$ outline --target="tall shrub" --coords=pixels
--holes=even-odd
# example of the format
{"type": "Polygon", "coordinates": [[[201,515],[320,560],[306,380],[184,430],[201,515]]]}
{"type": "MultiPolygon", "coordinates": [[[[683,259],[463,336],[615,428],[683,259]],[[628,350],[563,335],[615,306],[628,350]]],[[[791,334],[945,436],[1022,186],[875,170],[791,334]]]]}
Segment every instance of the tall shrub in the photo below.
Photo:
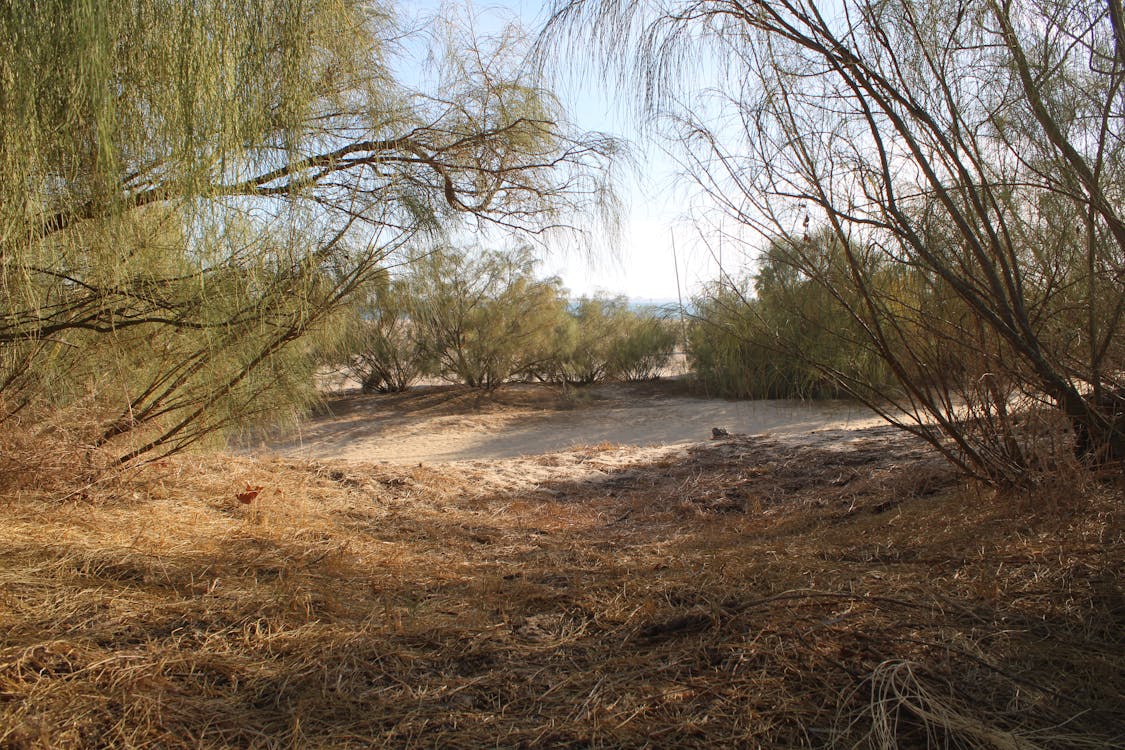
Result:
{"type": "Polygon", "coordinates": [[[538,279],[535,270],[537,263],[529,247],[522,247],[510,252],[437,250],[415,261],[408,287],[412,300],[411,315],[416,337],[443,377],[474,387],[493,388],[507,381],[526,378],[544,369],[555,355],[557,327],[566,310],[558,278],[538,279]]]}
{"type": "Polygon", "coordinates": [[[358,301],[351,306],[347,321],[347,333],[335,358],[360,383],[363,392],[402,392],[424,375],[430,374],[435,367],[431,355],[420,339],[412,311],[418,307],[419,301],[412,295],[408,278],[385,275],[358,301]]]}
{"type": "MultiPolygon", "coordinates": [[[[965,472],[993,482],[1026,482],[1039,471],[1077,460],[1094,469],[1125,461],[1125,133],[1120,93],[1125,89],[1125,14],[1119,1],[1063,0],[1023,3],[994,0],[845,0],[832,4],[806,0],[678,0],[657,4],[605,0],[559,2],[543,46],[582,38],[622,80],[634,80],[639,107],[669,140],[697,184],[716,207],[725,236],[753,251],[783,243],[795,268],[835,303],[827,327],[851,326],[895,378],[894,388],[860,379],[840,381],[894,423],[924,438],[965,472]],[[1017,413],[1036,414],[1052,410],[1071,433],[1069,457],[1019,427],[1017,413]],[[840,263],[825,267],[818,243],[805,243],[809,234],[832,236],[840,263]]],[[[838,365],[818,359],[823,370],[838,373],[838,365]]]]}

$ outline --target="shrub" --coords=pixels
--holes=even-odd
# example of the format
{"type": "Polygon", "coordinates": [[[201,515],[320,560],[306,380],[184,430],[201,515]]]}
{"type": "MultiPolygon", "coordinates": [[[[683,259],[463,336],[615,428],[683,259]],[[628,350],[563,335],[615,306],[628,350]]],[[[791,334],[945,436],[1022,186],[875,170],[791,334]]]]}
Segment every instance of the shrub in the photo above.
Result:
{"type": "MultiPolygon", "coordinates": [[[[848,393],[848,385],[855,382],[888,383],[891,376],[881,358],[851,320],[839,315],[835,298],[828,288],[815,282],[799,270],[784,244],[774,243],[763,256],[758,272],[753,277],[715,282],[692,302],[696,311],[688,332],[688,353],[697,386],[709,394],[747,398],[838,398],[848,393]]],[[[819,245],[820,265],[835,272],[839,259],[827,237],[808,242],[819,245]]]]}
{"type": "Polygon", "coordinates": [[[640,312],[626,310],[615,316],[614,332],[607,369],[614,377],[629,381],[651,380],[659,377],[659,372],[667,363],[675,348],[677,337],[676,331],[667,320],[652,311],[640,312]]]}
{"type": "Polygon", "coordinates": [[[566,312],[559,279],[536,279],[536,261],[527,247],[522,247],[512,252],[484,251],[478,252],[436,251],[419,259],[410,275],[411,313],[417,341],[440,376],[475,387],[492,388],[511,380],[530,377],[551,369],[551,361],[557,357],[558,327],[566,312]]]}
{"type": "Polygon", "coordinates": [[[608,379],[643,380],[655,378],[675,348],[676,334],[654,311],[638,312],[631,309],[625,297],[594,296],[581,298],[572,305],[566,320],[558,325],[553,358],[546,379],[577,385],[590,384],[608,379]]]}
{"type": "Polygon", "coordinates": [[[341,357],[346,368],[355,379],[359,381],[364,392],[401,392],[413,385],[421,376],[432,371],[435,366],[432,358],[417,337],[411,313],[412,298],[407,279],[384,277],[374,290],[355,306],[341,357]]]}

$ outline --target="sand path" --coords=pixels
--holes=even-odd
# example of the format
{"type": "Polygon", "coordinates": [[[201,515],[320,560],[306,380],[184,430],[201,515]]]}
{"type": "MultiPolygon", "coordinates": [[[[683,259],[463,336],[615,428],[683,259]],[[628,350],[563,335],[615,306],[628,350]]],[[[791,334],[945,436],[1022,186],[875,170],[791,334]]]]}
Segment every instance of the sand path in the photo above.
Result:
{"type": "Polygon", "coordinates": [[[569,391],[535,385],[508,386],[488,395],[455,386],[424,386],[403,394],[385,395],[341,394],[328,399],[323,409],[295,433],[275,436],[245,448],[250,452],[309,458],[398,463],[440,462],[500,459],[570,450],[583,446],[676,446],[710,439],[712,427],[721,427],[733,433],[793,435],[820,430],[858,429],[882,423],[862,406],[850,402],[736,401],[690,397],[673,380],[650,384],[614,384],[569,391]]]}

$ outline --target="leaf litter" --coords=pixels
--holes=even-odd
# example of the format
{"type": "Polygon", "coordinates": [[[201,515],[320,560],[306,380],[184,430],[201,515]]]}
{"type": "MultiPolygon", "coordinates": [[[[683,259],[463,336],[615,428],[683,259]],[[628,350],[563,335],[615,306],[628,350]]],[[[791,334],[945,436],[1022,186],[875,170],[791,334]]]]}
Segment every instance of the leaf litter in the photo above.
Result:
{"type": "Polygon", "coordinates": [[[730,436],[689,446],[638,448],[605,443],[516,459],[411,465],[215,455],[177,457],[90,487],[81,497],[42,488],[8,496],[0,529],[0,747],[454,747],[1112,747],[1125,741],[1121,494],[1119,485],[1075,481],[1014,496],[963,483],[919,443],[886,427],[792,435],[730,436]]]}

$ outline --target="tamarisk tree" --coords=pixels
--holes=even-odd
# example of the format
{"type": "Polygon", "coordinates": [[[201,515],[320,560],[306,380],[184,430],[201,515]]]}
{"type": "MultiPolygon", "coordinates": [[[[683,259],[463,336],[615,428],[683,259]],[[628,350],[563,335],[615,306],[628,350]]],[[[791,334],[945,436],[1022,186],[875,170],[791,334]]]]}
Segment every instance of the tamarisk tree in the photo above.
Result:
{"type": "MultiPolygon", "coordinates": [[[[714,210],[728,243],[768,249],[792,267],[796,283],[818,285],[834,298],[848,342],[881,359],[894,376],[894,389],[868,381],[808,351],[803,356],[893,421],[929,440],[965,471],[994,481],[1019,481],[1076,456],[1089,467],[1125,459],[1125,195],[1125,21],[1120,0],[1044,0],[1027,4],[1004,0],[841,0],[694,0],[653,5],[607,0],[560,2],[544,36],[544,49],[567,48],[595,36],[606,67],[635,88],[644,118],[667,137],[714,210]],[[1050,426],[1053,413],[1069,439],[1050,426]]],[[[786,348],[785,329],[777,328],[773,345],[786,348]]]]}
{"type": "Polygon", "coordinates": [[[432,93],[399,81],[394,64],[406,32],[390,6],[364,0],[202,0],[186,3],[145,0],[45,0],[10,4],[0,11],[0,326],[0,423],[27,423],[74,408],[84,419],[83,439],[120,462],[181,449],[218,430],[299,403],[310,379],[307,334],[327,335],[333,313],[418,237],[470,222],[541,233],[569,212],[605,206],[604,174],[612,142],[570,129],[554,99],[521,69],[519,36],[511,30],[481,41],[447,29],[432,66],[432,93]]]}

